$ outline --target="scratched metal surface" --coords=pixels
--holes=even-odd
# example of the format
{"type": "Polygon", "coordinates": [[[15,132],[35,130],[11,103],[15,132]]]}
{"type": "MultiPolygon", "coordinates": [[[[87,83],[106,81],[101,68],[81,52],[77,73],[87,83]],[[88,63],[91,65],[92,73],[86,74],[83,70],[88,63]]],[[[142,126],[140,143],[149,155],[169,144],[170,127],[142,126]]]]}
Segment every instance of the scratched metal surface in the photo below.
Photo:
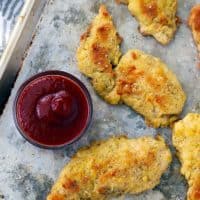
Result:
{"type": "MultiPolygon", "coordinates": [[[[80,35],[86,28],[92,18],[96,15],[100,2],[104,2],[112,14],[114,21],[119,32],[124,39],[122,46],[123,53],[132,48],[138,48],[159,57],[167,63],[169,67],[176,74],[183,86],[188,98],[182,117],[189,112],[200,112],[200,71],[198,71],[196,66],[198,62],[196,49],[190,31],[186,25],[182,24],[178,30],[175,38],[170,45],[164,47],[160,45],[151,37],[144,37],[139,34],[137,30],[138,25],[134,18],[129,14],[126,6],[115,4],[114,0],[78,0],[74,1],[68,0],[55,0],[49,2],[44,12],[43,18],[39,25],[35,38],[24,61],[23,66],[4,112],[0,120],[0,199],[12,200],[16,199],[37,200],[45,199],[47,193],[63,166],[69,161],[71,156],[82,146],[88,145],[91,141],[122,133],[126,133],[130,137],[138,137],[144,135],[155,135],[157,132],[164,136],[172,151],[173,155],[173,162],[168,170],[163,176],[159,185],[154,189],[137,196],[130,196],[125,198],[136,200],[185,200],[187,185],[183,177],[179,173],[180,165],[175,156],[175,152],[171,144],[171,129],[160,129],[156,130],[152,128],[146,127],[143,118],[125,106],[111,106],[107,104],[98,97],[93,90],[89,82],[77,69],[75,57],[75,52],[78,45],[80,35]],[[50,69],[64,70],[71,73],[82,80],[88,88],[92,96],[94,107],[94,117],[92,125],[89,131],[77,142],[61,150],[53,151],[40,149],[30,144],[22,138],[15,128],[12,115],[12,106],[16,91],[22,82],[32,75],[50,69]]],[[[179,15],[182,20],[186,20],[191,6],[196,3],[200,3],[200,0],[179,0],[179,15]]]]}

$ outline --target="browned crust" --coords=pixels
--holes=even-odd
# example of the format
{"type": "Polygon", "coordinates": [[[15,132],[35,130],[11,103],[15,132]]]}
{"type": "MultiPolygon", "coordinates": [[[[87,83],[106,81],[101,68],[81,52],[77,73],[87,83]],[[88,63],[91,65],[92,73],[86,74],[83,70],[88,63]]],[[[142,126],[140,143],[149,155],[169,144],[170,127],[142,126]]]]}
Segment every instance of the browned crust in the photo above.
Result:
{"type": "Polygon", "coordinates": [[[78,192],[79,192],[79,186],[75,180],[67,179],[66,180],[63,184],[62,186],[64,186],[62,187],[69,191],[73,193],[78,192]]]}
{"type": "Polygon", "coordinates": [[[103,13],[101,14],[105,17],[111,17],[108,11],[104,5],[102,4],[99,9],[99,13],[103,13]]]}
{"type": "MultiPolygon", "coordinates": [[[[145,16],[146,14],[149,18],[153,18],[152,19],[156,17],[158,13],[158,9],[157,4],[154,0],[151,4],[146,4],[145,5],[144,0],[141,0],[140,5],[142,11],[145,16]]],[[[164,22],[164,19],[163,20],[164,22]]]]}
{"type": "Polygon", "coordinates": [[[111,65],[108,57],[108,53],[106,49],[102,47],[101,47],[96,43],[95,42],[92,46],[92,53],[91,51],[93,61],[99,68],[100,69],[102,70],[100,71],[112,73],[113,69],[112,71],[112,65],[111,65]]]}
{"type": "Polygon", "coordinates": [[[200,200],[200,173],[199,176],[197,176],[188,192],[188,199],[191,200],[200,200]]]}
{"type": "Polygon", "coordinates": [[[193,31],[198,31],[199,33],[200,29],[200,5],[196,5],[191,9],[190,14],[188,19],[188,23],[190,27],[191,27],[193,31]]]}
{"type": "Polygon", "coordinates": [[[55,194],[54,193],[51,197],[51,200],[65,200],[65,197],[64,196],[59,194],[59,193],[55,194]]]}
{"type": "Polygon", "coordinates": [[[200,4],[196,5],[191,9],[190,14],[188,18],[188,24],[192,31],[194,40],[197,46],[198,51],[200,51],[200,4]]]}
{"type": "Polygon", "coordinates": [[[121,74],[119,79],[118,82],[119,85],[118,86],[117,92],[119,95],[130,94],[134,92],[135,93],[139,94],[143,91],[134,91],[132,87],[132,86],[137,80],[138,79],[143,75],[144,75],[144,72],[142,71],[137,70],[135,66],[132,66],[127,69],[122,71],[121,70],[121,74]]]}

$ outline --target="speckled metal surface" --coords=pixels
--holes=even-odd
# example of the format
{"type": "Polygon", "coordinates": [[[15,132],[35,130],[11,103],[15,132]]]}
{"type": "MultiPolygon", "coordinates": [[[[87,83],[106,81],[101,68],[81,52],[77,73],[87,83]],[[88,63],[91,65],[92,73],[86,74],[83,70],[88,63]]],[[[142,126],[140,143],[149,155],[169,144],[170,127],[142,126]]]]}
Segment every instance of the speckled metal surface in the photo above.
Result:
{"type": "MultiPolygon", "coordinates": [[[[144,135],[155,135],[157,132],[164,136],[172,151],[173,155],[173,162],[168,170],[163,176],[160,185],[154,189],[137,196],[130,196],[126,199],[141,200],[185,200],[187,185],[183,177],[179,173],[180,165],[175,155],[174,149],[171,144],[171,129],[160,129],[156,130],[152,128],[146,127],[143,118],[127,107],[122,105],[120,106],[112,106],[107,104],[98,97],[93,90],[89,82],[77,69],[75,57],[75,52],[79,42],[80,34],[84,31],[91,20],[96,14],[100,3],[105,3],[112,14],[117,28],[124,39],[122,46],[123,53],[132,48],[138,48],[159,57],[167,63],[170,69],[172,69],[182,84],[185,91],[188,97],[186,105],[182,116],[189,112],[200,112],[200,71],[198,71],[196,66],[198,62],[196,48],[193,42],[191,33],[187,26],[183,23],[178,30],[175,39],[166,47],[160,45],[151,37],[144,37],[139,34],[137,30],[138,24],[128,11],[126,6],[116,4],[114,0],[78,0],[74,1],[68,0],[55,0],[49,2],[44,12],[43,18],[39,25],[35,38],[24,61],[23,66],[4,112],[0,120],[0,199],[13,200],[19,199],[34,200],[40,200],[44,199],[51,186],[58,175],[63,166],[69,161],[71,156],[82,146],[88,145],[91,141],[123,133],[127,134],[130,137],[138,137],[144,135]],[[13,122],[12,111],[13,100],[17,90],[22,82],[32,75],[50,69],[64,70],[73,74],[84,82],[92,96],[94,107],[94,117],[92,125],[89,131],[77,142],[61,150],[56,151],[39,149],[25,141],[17,131],[13,122]]],[[[196,3],[200,3],[200,0],[179,0],[179,15],[183,21],[186,20],[191,6],[196,3]]]]}

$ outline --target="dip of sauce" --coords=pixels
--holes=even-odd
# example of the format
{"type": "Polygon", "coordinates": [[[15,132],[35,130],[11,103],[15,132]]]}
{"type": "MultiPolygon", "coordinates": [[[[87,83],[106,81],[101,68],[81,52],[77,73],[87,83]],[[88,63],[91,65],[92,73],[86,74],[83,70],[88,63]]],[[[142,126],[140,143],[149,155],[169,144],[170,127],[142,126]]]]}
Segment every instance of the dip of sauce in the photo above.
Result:
{"type": "Polygon", "coordinates": [[[35,144],[44,147],[53,147],[57,146],[59,147],[72,142],[80,136],[87,128],[91,119],[92,109],[92,105],[89,93],[82,83],[74,77],[64,72],[54,71],[49,71],[37,75],[32,78],[23,84],[20,89],[15,102],[15,115],[18,129],[26,139],[35,144]]]}

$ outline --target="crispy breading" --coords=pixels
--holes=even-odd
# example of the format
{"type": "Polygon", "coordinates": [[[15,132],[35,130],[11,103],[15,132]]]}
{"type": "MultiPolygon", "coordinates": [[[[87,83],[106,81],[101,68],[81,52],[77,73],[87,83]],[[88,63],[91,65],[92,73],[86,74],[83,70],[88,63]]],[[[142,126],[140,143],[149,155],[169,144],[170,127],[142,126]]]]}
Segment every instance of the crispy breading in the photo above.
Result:
{"type": "Polygon", "coordinates": [[[192,8],[188,19],[188,23],[192,31],[193,35],[193,37],[197,46],[199,53],[200,51],[200,4],[196,5],[192,8]]]}
{"type": "Polygon", "coordinates": [[[176,77],[167,67],[161,60],[157,58],[138,50],[129,50],[121,59],[118,65],[115,69],[117,79],[116,83],[115,92],[113,95],[116,99],[120,98],[117,96],[120,95],[121,101],[144,116],[148,124],[155,126],[153,127],[168,126],[172,122],[176,120],[178,114],[182,111],[185,101],[186,97],[184,92],[181,86],[176,77]]]}
{"type": "Polygon", "coordinates": [[[163,138],[159,136],[155,139],[151,137],[143,137],[136,139],[129,139],[123,136],[119,137],[114,137],[104,141],[100,141],[93,144],[90,147],[79,150],[62,171],[59,177],[47,198],[47,200],[101,200],[108,199],[113,196],[117,196],[128,193],[133,194],[137,194],[154,187],[159,184],[161,176],[170,164],[171,160],[171,154],[169,149],[166,145],[163,138]]]}
{"type": "Polygon", "coordinates": [[[117,32],[114,26],[112,19],[105,6],[101,4],[99,11],[99,13],[92,22],[87,31],[81,37],[80,45],[77,51],[77,58],[78,64],[80,71],[93,80],[92,82],[95,89],[99,94],[101,96],[106,100],[106,97],[113,88],[115,83],[114,78],[112,67],[118,64],[121,54],[119,46],[122,39],[117,32]]]}
{"type": "Polygon", "coordinates": [[[84,34],[81,38],[80,46],[77,51],[77,58],[80,71],[88,77],[90,77],[94,88],[100,96],[110,104],[114,104],[125,103],[144,116],[149,125],[156,127],[167,126],[177,119],[177,115],[181,112],[186,98],[184,93],[176,77],[166,66],[161,60],[152,56],[146,54],[138,50],[131,50],[122,57],[120,61],[119,40],[115,29],[113,25],[111,16],[107,12],[105,7],[101,5],[99,15],[94,20],[87,33],[84,34]],[[105,24],[110,24],[112,31],[106,31],[103,35],[99,36],[98,34],[99,27],[104,30],[105,28],[105,24]],[[98,40],[103,37],[107,39],[98,40]],[[110,52],[111,56],[107,53],[110,52]]]}
{"type": "Polygon", "coordinates": [[[131,13],[139,22],[140,27],[139,28],[140,32],[144,35],[151,35],[159,42],[164,45],[169,43],[172,39],[173,38],[176,31],[177,27],[178,18],[176,17],[177,7],[177,0],[116,0],[119,2],[123,3],[128,4],[128,8],[131,13]]]}
{"type": "Polygon", "coordinates": [[[188,182],[189,187],[188,192],[188,200],[200,200],[200,114],[190,113],[182,120],[176,123],[175,124],[173,130],[173,143],[176,148],[178,152],[178,156],[180,160],[182,165],[181,169],[181,173],[184,175],[188,182]]]}

